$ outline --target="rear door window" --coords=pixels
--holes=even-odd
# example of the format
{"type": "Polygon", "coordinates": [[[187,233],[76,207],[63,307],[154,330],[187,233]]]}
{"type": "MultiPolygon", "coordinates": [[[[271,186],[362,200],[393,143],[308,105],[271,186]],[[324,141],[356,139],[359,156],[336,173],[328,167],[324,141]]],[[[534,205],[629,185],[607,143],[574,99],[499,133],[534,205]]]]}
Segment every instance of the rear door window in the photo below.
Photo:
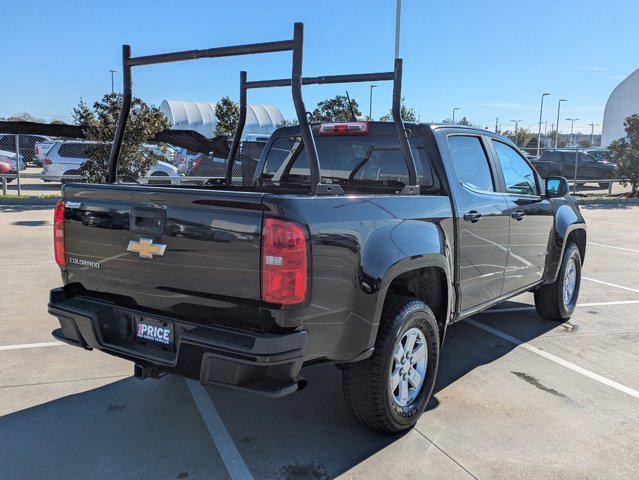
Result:
{"type": "Polygon", "coordinates": [[[454,168],[458,178],[462,184],[468,188],[479,191],[494,192],[495,188],[488,158],[485,151],[480,138],[476,136],[462,135],[452,135],[448,137],[448,142],[452,157],[454,168]]]}
{"type": "MultiPolygon", "coordinates": [[[[399,184],[408,185],[408,169],[397,137],[390,135],[363,135],[361,136],[345,136],[317,137],[316,141],[321,168],[322,181],[328,182],[361,184],[372,183],[391,185],[399,184]]],[[[307,156],[300,136],[278,137],[273,143],[268,153],[260,179],[262,183],[278,183],[282,182],[309,183],[310,173],[307,156]]],[[[411,137],[410,142],[415,161],[419,185],[433,187],[433,174],[426,153],[422,137],[411,137]]]]}

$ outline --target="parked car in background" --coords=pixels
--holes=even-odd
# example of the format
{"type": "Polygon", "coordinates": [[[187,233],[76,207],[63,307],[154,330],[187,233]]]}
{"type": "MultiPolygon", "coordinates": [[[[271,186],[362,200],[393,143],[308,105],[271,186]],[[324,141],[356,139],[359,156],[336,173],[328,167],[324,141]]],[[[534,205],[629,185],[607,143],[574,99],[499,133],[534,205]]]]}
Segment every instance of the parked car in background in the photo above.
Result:
{"type": "Polygon", "coordinates": [[[526,157],[540,175],[544,179],[549,176],[556,176],[561,175],[563,169],[563,165],[562,163],[550,160],[542,160],[540,156],[526,154],[526,157]]]}
{"type": "Polygon", "coordinates": [[[49,150],[55,143],[60,141],[55,139],[47,139],[35,143],[34,152],[33,163],[37,166],[43,167],[43,161],[46,155],[49,150]]]}
{"type": "MultiPolygon", "coordinates": [[[[591,155],[583,151],[579,151],[578,156],[575,150],[563,149],[544,151],[540,159],[537,163],[533,162],[534,166],[543,177],[556,175],[570,178],[574,178],[575,161],[578,157],[577,166],[577,177],[581,180],[585,180],[612,179],[616,177],[616,166],[611,163],[597,160],[591,155]]],[[[608,186],[608,182],[598,183],[601,187],[608,186]]]]}
{"type": "Polygon", "coordinates": [[[180,174],[186,175],[189,170],[191,169],[194,162],[197,159],[205,155],[202,153],[192,151],[185,148],[176,148],[175,160],[174,165],[177,167],[180,174]]]}
{"type": "MultiPolygon", "coordinates": [[[[206,155],[200,154],[194,158],[187,171],[186,172],[186,176],[195,177],[224,177],[225,173],[225,169],[226,159],[217,157],[213,155],[206,155]]],[[[236,162],[234,166],[233,175],[236,176],[241,176],[241,171],[240,162],[236,162]]]]}
{"type": "MultiPolygon", "coordinates": [[[[12,170],[13,174],[17,172],[16,163],[16,153],[14,152],[4,150],[0,150],[0,162],[4,168],[8,170],[12,170]]],[[[19,170],[21,171],[26,169],[26,163],[23,155],[21,153],[18,158],[19,170]]],[[[8,171],[1,173],[9,173],[8,171]]]]}
{"type": "MultiPolygon", "coordinates": [[[[38,166],[43,166],[35,154],[35,147],[37,143],[42,142],[50,141],[49,137],[37,135],[19,135],[19,142],[20,154],[27,163],[32,163],[38,166]]],[[[16,153],[16,136],[13,134],[0,134],[0,150],[16,153]]]]}
{"type": "MultiPolygon", "coordinates": [[[[0,175],[13,175],[17,174],[16,161],[16,153],[10,152],[0,150],[0,175]]],[[[24,170],[26,167],[23,156],[20,154],[19,161],[20,171],[24,170]]],[[[6,178],[6,181],[9,182],[13,181],[13,178],[6,178]]]]}
{"type": "MultiPolygon", "coordinates": [[[[60,177],[68,175],[79,175],[81,166],[89,159],[87,146],[93,145],[97,142],[89,141],[57,141],[48,150],[43,161],[43,170],[42,172],[44,181],[56,181],[61,180],[60,177]]],[[[159,161],[156,165],[152,166],[147,174],[148,176],[171,177],[179,177],[178,168],[167,162],[159,161]]],[[[153,145],[147,145],[156,153],[163,154],[159,148],[153,145]]]]}
{"type": "Polygon", "coordinates": [[[589,148],[584,150],[584,152],[594,157],[598,161],[609,163],[613,163],[611,154],[609,150],[604,148],[589,148]]]}

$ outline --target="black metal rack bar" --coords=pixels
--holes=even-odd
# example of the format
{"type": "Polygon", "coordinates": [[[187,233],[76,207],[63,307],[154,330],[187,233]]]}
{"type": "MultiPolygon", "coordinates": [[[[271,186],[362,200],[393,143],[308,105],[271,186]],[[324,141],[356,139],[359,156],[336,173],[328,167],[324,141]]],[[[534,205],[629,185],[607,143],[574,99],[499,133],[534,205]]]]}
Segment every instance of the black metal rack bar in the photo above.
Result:
{"type": "Polygon", "coordinates": [[[415,164],[401,116],[401,97],[402,59],[395,59],[394,72],[388,72],[307,77],[302,77],[303,47],[303,23],[295,23],[293,39],[289,40],[213,48],[202,50],[194,50],[136,57],[131,57],[131,47],[123,44],[123,105],[120,114],[109,159],[106,182],[112,183],[116,182],[118,160],[132,101],[132,86],[131,67],[138,66],[190,60],[204,58],[212,58],[288,51],[292,51],[292,73],[290,79],[283,79],[247,82],[247,75],[245,71],[240,72],[240,117],[226,163],[226,183],[230,184],[232,180],[232,169],[239,147],[247,115],[247,89],[287,86],[291,86],[293,100],[304,146],[309,163],[311,182],[311,193],[316,194],[339,194],[344,192],[339,185],[321,184],[320,165],[316,145],[306,113],[302,95],[302,85],[380,81],[393,81],[393,119],[408,170],[409,184],[403,190],[403,194],[419,194],[415,164]]]}
{"type": "MultiPolygon", "coordinates": [[[[414,158],[410,147],[401,115],[401,97],[402,59],[396,59],[394,71],[373,73],[333,75],[329,76],[305,77],[301,78],[301,85],[366,82],[375,81],[393,81],[393,97],[392,116],[400,142],[400,146],[407,165],[409,184],[403,190],[402,194],[418,194],[417,176],[414,158]]],[[[246,119],[246,94],[248,89],[292,86],[292,79],[283,79],[252,81],[247,81],[246,72],[241,72],[240,87],[240,117],[227,160],[225,182],[230,185],[232,178],[232,170],[236,157],[246,119]]],[[[312,193],[317,194],[327,193],[336,194],[344,191],[338,185],[321,185],[320,163],[317,157],[317,150],[310,133],[316,161],[308,154],[311,176],[312,193]],[[313,168],[313,164],[317,164],[317,173],[313,168]]],[[[310,142],[304,136],[305,131],[310,131],[308,121],[304,115],[306,125],[300,124],[305,149],[310,142]]]]}
{"type": "MultiPolygon", "coordinates": [[[[183,61],[204,58],[212,58],[289,51],[298,52],[302,51],[302,40],[303,24],[295,22],[294,31],[294,38],[289,40],[221,47],[212,48],[204,50],[194,50],[161,54],[136,57],[131,57],[131,47],[123,44],[123,104],[120,113],[109,158],[106,180],[107,183],[115,183],[117,176],[117,164],[132,102],[132,78],[131,71],[132,67],[146,65],[183,61]]],[[[301,72],[301,55],[296,69],[301,72]]]]}
{"type": "Polygon", "coordinates": [[[217,58],[231,56],[237,56],[264,53],[269,53],[287,51],[293,50],[293,40],[286,40],[284,41],[268,42],[235,46],[219,47],[202,50],[193,50],[178,52],[136,57],[130,58],[127,62],[129,66],[135,66],[174,62],[206,58],[217,58]]]}

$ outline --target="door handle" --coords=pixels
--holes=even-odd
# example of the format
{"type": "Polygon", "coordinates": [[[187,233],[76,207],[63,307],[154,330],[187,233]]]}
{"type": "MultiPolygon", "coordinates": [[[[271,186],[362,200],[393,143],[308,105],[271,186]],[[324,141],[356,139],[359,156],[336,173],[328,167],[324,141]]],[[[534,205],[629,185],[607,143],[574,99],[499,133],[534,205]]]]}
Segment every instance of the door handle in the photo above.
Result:
{"type": "Polygon", "coordinates": [[[511,216],[512,218],[518,221],[520,221],[526,216],[525,212],[521,211],[516,211],[511,214],[511,216]]]}
{"type": "Polygon", "coordinates": [[[464,215],[463,217],[465,221],[470,221],[468,222],[474,223],[478,222],[482,217],[482,214],[477,212],[473,210],[465,214],[464,215]]]}

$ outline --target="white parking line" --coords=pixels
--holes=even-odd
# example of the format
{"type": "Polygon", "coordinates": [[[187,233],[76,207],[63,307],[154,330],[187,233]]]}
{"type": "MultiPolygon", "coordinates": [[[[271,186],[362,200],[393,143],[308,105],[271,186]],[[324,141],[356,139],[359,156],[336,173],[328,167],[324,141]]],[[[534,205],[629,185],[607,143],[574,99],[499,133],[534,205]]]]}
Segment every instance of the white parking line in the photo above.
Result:
{"type": "Polygon", "coordinates": [[[574,364],[554,355],[531,345],[525,342],[477,321],[470,319],[465,319],[465,322],[505,340],[526,350],[541,356],[553,362],[596,381],[600,383],[639,399],[639,391],[633,389],[574,364]]]}
{"type": "Polygon", "coordinates": [[[625,251],[636,253],[639,253],[639,250],[620,247],[592,242],[586,242],[590,245],[594,245],[597,246],[610,248],[625,251]]]}
{"type": "Polygon", "coordinates": [[[190,379],[186,379],[186,383],[195,402],[212,439],[229,474],[232,479],[252,480],[253,478],[247,466],[237,448],[204,387],[198,382],[190,379]]]}
{"type": "MultiPolygon", "coordinates": [[[[586,303],[582,303],[577,305],[577,307],[586,307],[607,306],[622,305],[635,304],[639,304],[639,300],[629,300],[625,301],[596,302],[586,303]]],[[[478,314],[491,313],[501,313],[514,312],[535,310],[535,306],[527,306],[525,307],[499,308],[485,310],[478,314]]]]}
{"type": "Polygon", "coordinates": [[[67,344],[56,341],[51,342],[35,343],[24,344],[6,345],[0,345],[0,351],[7,350],[28,349],[33,348],[37,348],[59,346],[67,346],[67,344]]]}
{"type": "Polygon", "coordinates": [[[636,289],[619,285],[595,279],[589,277],[581,276],[582,279],[601,284],[629,291],[636,293],[639,293],[639,289],[636,289]]]}

